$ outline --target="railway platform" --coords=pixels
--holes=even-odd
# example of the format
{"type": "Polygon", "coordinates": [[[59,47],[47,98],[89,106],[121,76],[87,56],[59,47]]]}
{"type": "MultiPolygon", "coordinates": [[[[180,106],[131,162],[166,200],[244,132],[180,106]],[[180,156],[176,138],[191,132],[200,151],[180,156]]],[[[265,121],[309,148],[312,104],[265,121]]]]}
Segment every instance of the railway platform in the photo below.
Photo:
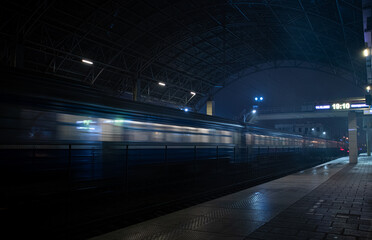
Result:
{"type": "Polygon", "coordinates": [[[224,239],[239,240],[258,239],[338,239],[357,240],[372,239],[372,157],[361,154],[356,165],[350,165],[347,157],[340,158],[251,188],[163,216],[92,238],[91,240],[149,239],[224,239]]]}

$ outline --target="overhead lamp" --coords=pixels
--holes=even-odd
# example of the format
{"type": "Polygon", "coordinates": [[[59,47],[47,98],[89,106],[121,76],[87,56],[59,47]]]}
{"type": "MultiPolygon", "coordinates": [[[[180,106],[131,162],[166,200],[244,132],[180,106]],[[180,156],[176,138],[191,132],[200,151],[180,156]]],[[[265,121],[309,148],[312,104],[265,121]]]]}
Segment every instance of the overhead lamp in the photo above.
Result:
{"type": "Polygon", "coordinates": [[[194,92],[190,92],[190,94],[195,95],[197,94],[194,92]]]}
{"type": "Polygon", "coordinates": [[[165,86],[167,85],[163,82],[162,82],[157,83],[161,86],[165,86]]]}
{"type": "Polygon", "coordinates": [[[370,49],[367,48],[363,50],[363,54],[366,58],[367,57],[370,55],[370,49]]]}
{"type": "Polygon", "coordinates": [[[82,62],[90,65],[93,65],[93,62],[89,60],[85,59],[82,59],[82,62]]]}

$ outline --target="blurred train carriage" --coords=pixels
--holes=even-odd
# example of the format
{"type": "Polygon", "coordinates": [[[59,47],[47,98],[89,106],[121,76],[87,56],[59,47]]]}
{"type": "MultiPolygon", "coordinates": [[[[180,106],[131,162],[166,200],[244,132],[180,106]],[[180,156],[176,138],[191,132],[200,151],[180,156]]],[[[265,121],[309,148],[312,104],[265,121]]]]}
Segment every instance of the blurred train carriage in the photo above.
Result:
{"type": "Polygon", "coordinates": [[[252,185],[276,177],[319,164],[343,154],[347,147],[336,141],[312,138],[265,129],[229,120],[188,112],[126,101],[114,98],[64,82],[64,86],[70,84],[71,91],[67,97],[58,91],[59,81],[46,83],[40,77],[33,79],[27,75],[27,79],[21,75],[17,80],[6,84],[1,95],[0,141],[1,192],[5,194],[1,199],[1,207],[4,211],[3,217],[17,222],[17,226],[29,226],[29,230],[37,231],[42,228],[57,231],[76,229],[89,224],[103,222],[116,215],[128,220],[139,213],[146,215],[160,208],[163,209],[180,202],[195,201],[201,197],[252,185]],[[29,93],[27,88],[40,86],[37,94],[29,93]]]}

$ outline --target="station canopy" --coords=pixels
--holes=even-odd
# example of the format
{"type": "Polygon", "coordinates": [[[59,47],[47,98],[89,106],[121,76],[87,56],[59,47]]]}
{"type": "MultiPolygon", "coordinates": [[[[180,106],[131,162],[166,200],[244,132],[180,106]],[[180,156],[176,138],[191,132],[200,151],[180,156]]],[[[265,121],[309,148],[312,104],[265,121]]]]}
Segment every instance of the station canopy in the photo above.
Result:
{"type": "Polygon", "coordinates": [[[184,1],[146,0],[110,1],[83,0],[79,1],[8,1],[1,3],[0,26],[1,62],[11,66],[17,66],[39,72],[65,77],[79,81],[118,97],[130,97],[136,88],[140,91],[141,101],[180,106],[189,106],[198,110],[221,89],[238,79],[266,69],[285,67],[307,68],[329,73],[345,79],[357,85],[362,85],[365,81],[365,60],[361,53],[364,47],[362,8],[362,0],[336,0],[332,1],[318,0],[227,0],[223,1],[191,0],[184,1]]]}

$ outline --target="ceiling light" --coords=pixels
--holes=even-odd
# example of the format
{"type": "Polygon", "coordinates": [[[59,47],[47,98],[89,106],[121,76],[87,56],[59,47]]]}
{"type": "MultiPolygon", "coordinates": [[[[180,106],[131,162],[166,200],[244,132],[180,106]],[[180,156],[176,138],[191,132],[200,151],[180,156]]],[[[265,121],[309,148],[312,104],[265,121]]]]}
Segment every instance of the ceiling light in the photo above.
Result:
{"type": "Polygon", "coordinates": [[[93,65],[93,62],[89,60],[83,59],[82,58],[82,62],[88,64],[93,65]]]}

